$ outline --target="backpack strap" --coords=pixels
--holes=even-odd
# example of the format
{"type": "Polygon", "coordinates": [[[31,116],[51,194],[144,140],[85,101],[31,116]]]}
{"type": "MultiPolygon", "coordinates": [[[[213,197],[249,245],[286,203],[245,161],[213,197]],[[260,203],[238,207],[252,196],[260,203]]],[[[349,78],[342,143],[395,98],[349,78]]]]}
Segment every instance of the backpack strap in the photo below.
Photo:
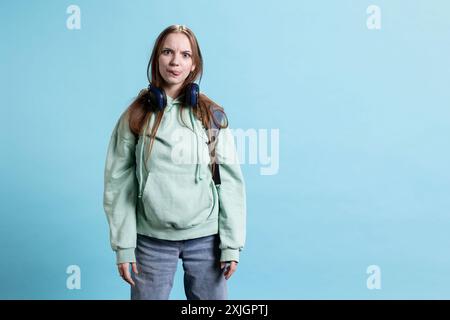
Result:
{"type": "MultiPolygon", "coordinates": [[[[216,186],[221,184],[219,164],[216,162],[217,158],[215,152],[215,148],[217,144],[217,139],[220,129],[220,128],[211,118],[210,122],[211,134],[211,138],[208,143],[209,152],[211,159],[211,169],[213,180],[216,186]]],[[[213,108],[213,105],[210,105],[209,108],[213,117],[215,117],[218,123],[222,124],[224,117],[223,112],[213,108]]],[[[208,138],[209,136],[207,131],[208,138]]]]}

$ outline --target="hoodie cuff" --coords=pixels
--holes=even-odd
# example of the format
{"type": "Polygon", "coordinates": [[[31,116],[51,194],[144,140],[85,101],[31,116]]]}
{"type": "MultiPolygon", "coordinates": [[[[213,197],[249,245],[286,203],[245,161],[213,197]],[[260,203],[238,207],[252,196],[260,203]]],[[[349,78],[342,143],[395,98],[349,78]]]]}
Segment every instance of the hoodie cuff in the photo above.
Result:
{"type": "Polygon", "coordinates": [[[239,249],[222,249],[221,252],[221,256],[220,261],[224,262],[225,261],[234,261],[239,262],[239,249]]]}
{"type": "Polygon", "coordinates": [[[136,262],[135,253],[135,248],[129,248],[125,249],[120,249],[116,251],[116,262],[117,264],[121,263],[132,262],[136,262]]]}

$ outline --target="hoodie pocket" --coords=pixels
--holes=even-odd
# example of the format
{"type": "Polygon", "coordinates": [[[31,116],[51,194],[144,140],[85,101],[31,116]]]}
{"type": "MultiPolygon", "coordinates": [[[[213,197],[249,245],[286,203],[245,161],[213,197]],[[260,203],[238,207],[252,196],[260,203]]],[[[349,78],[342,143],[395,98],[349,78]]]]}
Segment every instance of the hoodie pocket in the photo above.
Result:
{"type": "Polygon", "coordinates": [[[143,192],[142,199],[146,217],[153,225],[166,228],[185,229],[193,227],[202,223],[208,219],[213,211],[213,196],[210,184],[205,179],[196,184],[194,174],[172,174],[149,172],[143,192]]]}

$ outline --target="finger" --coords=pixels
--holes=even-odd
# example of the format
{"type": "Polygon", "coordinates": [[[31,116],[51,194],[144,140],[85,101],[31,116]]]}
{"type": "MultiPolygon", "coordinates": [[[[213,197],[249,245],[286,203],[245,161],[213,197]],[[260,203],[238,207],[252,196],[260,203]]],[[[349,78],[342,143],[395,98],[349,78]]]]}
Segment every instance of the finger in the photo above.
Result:
{"type": "Polygon", "coordinates": [[[228,280],[231,276],[233,272],[231,269],[232,268],[227,268],[227,270],[225,274],[224,275],[226,280],[228,280]]]}
{"type": "Polygon", "coordinates": [[[132,263],[132,269],[135,274],[138,274],[137,265],[136,263],[132,263]]]}
{"type": "Polygon", "coordinates": [[[226,273],[225,271],[225,277],[227,281],[231,276],[232,276],[235,271],[237,267],[237,264],[233,261],[227,269],[226,273]]]}
{"type": "Polygon", "coordinates": [[[122,278],[124,274],[124,270],[128,269],[128,263],[120,263],[122,264],[118,264],[118,268],[119,274],[122,278]]]}
{"type": "Polygon", "coordinates": [[[230,263],[227,261],[222,261],[221,264],[221,269],[223,269],[227,267],[227,265],[228,267],[230,263]]]}
{"type": "Polygon", "coordinates": [[[133,285],[134,287],[135,284],[131,277],[130,273],[128,269],[125,269],[124,272],[123,279],[131,285],[133,285]]]}
{"type": "Polygon", "coordinates": [[[224,274],[225,279],[226,279],[227,281],[230,276],[230,272],[231,268],[232,267],[228,266],[225,271],[224,274]]]}

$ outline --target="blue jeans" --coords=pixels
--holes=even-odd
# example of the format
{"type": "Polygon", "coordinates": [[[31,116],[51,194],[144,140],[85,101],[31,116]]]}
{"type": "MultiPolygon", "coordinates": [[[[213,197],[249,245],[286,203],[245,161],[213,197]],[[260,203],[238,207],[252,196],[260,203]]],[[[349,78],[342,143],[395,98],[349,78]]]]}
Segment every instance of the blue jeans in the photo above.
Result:
{"type": "Polygon", "coordinates": [[[141,299],[162,300],[169,299],[179,258],[182,258],[184,273],[184,287],[187,300],[227,300],[227,284],[223,274],[224,270],[220,269],[220,257],[219,238],[218,234],[193,239],[176,241],[158,239],[138,234],[136,250],[135,251],[138,274],[130,273],[136,286],[131,286],[131,300],[137,300],[141,299]]]}

